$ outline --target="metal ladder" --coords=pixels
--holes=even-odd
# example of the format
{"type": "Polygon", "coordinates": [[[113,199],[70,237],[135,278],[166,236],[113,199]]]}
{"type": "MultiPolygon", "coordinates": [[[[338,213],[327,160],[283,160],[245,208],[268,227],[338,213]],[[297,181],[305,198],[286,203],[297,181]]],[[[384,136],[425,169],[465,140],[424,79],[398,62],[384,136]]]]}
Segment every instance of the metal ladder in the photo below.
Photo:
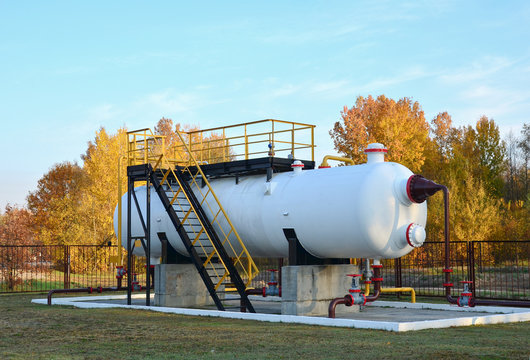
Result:
{"type": "MultiPolygon", "coordinates": [[[[241,253],[234,257],[230,256],[224,245],[229,244],[230,250],[234,250],[228,239],[229,234],[220,231],[224,235],[222,240],[209,220],[203,208],[204,203],[211,191],[210,187],[200,201],[185,178],[188,169],[178,169],[174,172],[170,169],[158,173],[153,171],[150,179],[185,247],[192,261],[196,267],[218,310],[226,310],[227,306],[223,302],[223,296],[227,293],[225,285],[233,286],[239,294],[238,298],[229,299],[240,301],[240,305],[235,305],[231,307],[250,312],[256,312],[245,293],[246,285],[236,267],[238,264],[243,266],[241,253]]],[[[213,222],[219,219],[220,211],[213,215],[213,222]]],[[[248,279],[252,279],[246,274],[248,279]]],[[[195,179],[191,183],[195,183],[195,179]]]]}
{"type": "Polygon", "coordinates": [[[220,311],[227,308],[222,302],[223,295],[230,290],[239,294],[239,298],[230,300],[240,300],[240,305],[234,306],[243,311],[255,312],[245,292],[246,288],[259,271],[202,170],[181,133],[177,131],[179,145],[166,148],[163,136],[153,134],[148,128],[128,133],[128,174],[130,166],[137,165],[141,176],[152,184],[182,241],[191,260],[195,265],[215,304],[220,311]]]}

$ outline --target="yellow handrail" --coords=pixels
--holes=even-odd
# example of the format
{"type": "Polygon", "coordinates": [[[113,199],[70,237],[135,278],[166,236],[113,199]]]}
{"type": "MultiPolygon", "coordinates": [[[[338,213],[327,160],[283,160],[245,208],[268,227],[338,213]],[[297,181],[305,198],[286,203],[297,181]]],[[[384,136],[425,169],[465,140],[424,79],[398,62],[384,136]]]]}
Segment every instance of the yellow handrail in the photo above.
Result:
{"type": "Polygon", "coordinates": [[[174,147],[184,149],[184,144],[186,144],[190,152],[194,154],[196,159],[210,163],[229,161],[241,157],[247,160],[251,155],[267,154],[269,143],[275,153],[287,152],[294,156],[295,150],[310,149],[310,153],[306,156],[314,162],[314,125],[273,119],[267,119],[245,123],[185,132],[180,133],[187,135],[186,141],[174,147]],[[259,146],[266,143],[265,150],[251,149],[252,146],[259,146]],[[288,144],[286,148],[276,149],[274,144],[288,144]],[[237,134],[232,134],[233,130],[237,134]]]}

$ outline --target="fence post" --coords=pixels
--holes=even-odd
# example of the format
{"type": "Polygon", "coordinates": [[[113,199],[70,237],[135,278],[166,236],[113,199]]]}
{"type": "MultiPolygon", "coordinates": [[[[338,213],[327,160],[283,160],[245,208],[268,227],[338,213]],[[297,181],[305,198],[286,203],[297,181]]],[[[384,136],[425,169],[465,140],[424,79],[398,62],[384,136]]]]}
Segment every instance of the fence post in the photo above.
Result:
{"type": "MultiPolygon", "coordinates": [[[[395,283],[395,287],[402,287],[402,271],[401,273],[402,267],[401,258],[395,258],[394,265],[395,283]]],[[[398,292],[397,295],[398,298],[400,298],[402,293],[398,292]]]]}
{"type": "Polygon", "coordinates": [[[69,290],[70,286],[70,250],[68,245],[64,245],[64,288],[69,290]]]}
{"type": "Polygon", "coordinates": [[[474,298],[475,296],[475,288],[476,284],[475,267],[475,241],[470,241],[472,242],[468,242],[468,280],[472,281],[471,286],[471,290],[474,298]]]}

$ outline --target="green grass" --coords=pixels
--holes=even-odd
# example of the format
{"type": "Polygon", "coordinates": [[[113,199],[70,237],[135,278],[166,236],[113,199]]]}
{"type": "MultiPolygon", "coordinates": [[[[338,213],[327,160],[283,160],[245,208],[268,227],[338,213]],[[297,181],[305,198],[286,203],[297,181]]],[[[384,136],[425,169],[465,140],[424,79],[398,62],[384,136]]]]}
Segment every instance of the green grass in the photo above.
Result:
{"type": "Polygon", "coordinates": [[[348,359],[356,358],[369,359],[442,359],[455,358],[488,359],[528,359],[530,354],[530,323],[522,323],[467,327],[400,333],[392,333],[381,331],[271,323],[213,318],[203,318],[124,309],[103,309],[93,310],[30,304],[31,298],[45,296],[33,294],[0,295],[0,358],[5,359],[240,359],[348,359]]]}

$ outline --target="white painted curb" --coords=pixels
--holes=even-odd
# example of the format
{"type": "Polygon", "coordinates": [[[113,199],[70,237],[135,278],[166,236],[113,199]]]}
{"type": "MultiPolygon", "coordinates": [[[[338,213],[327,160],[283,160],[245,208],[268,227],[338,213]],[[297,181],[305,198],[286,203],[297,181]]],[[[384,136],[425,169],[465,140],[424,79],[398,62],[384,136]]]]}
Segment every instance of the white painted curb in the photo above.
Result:
{"type": "MultiPolygon", "coordinates": [[[[258,313],[246,313],[225,311],[161,307],[151,306],[96,303],[91,301],[126,299],[126,295],[109,295],[105,296],[73,297],[52,299],[52,305],[65,305],[88,309],[115,308],[133,309],[192,316],[204,316],[234,319],[284,323],[356,328],[361,329],[373,329],[399,332],[438,328],[445,328],[455,326],[466,326],[530,321],[530,310],[517,308],[491,307],[460,308],[445,304],[409,303],[382,301],[371,303],[370,306],[417,309],[428,309],[458,311],[477,312],[493,313],[493,315],[470,316],[468,317],[433,320],[404,322],[393,322],[347,319],[304,316],[266,314],[258,313]]],[[[31,303],[47,305],[47,299],[33,299],[31,303]]],[[[133,298],[145,298],[145,295],[137,294],[133,298]]]]}

